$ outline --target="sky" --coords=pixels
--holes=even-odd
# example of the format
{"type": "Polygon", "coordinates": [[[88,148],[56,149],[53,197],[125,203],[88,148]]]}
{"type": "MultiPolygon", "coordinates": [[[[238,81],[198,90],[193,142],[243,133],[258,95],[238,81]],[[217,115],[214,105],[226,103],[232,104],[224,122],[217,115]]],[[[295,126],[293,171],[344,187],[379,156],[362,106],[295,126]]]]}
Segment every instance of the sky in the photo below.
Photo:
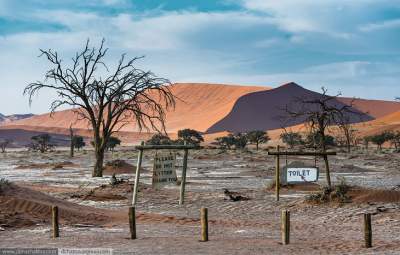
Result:
{"type": "Polygon", "coordinates": [[[163,0],[12,0],[0,0],[0,86],[1,90],[0,113],[8,114],[19,113],[48,113],[51,100],[56,96],[52,93],[43,91],[29,106],[27,97],[22,95],[24,87],[32,82],[43,80],[45,72],[50,66],[44,58],[38,58],[39,49],[56,49],[66,62],[83,46],[88,38],[95,47],[104,37],[109,50],[107,62],[111,67],[124,52],[130,57],[146,56],[136,63],[140,68],[153,71],[157,75],[169,79],[173,82],[202,82],[269,86],[276,87],[291,80],[308,89],[319,90],[323,85],[333,94],[340,91],[344,96],[391,100],[400,95],[400,0],[163,0]]]}

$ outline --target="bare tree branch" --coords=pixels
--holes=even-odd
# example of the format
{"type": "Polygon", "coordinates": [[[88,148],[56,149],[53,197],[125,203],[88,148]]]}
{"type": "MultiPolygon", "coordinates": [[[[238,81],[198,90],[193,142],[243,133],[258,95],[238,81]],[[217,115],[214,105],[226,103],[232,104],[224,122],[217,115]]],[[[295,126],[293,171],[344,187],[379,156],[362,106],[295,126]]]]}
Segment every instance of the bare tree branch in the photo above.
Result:
{"type": "Polygon", "coordinates": [[[72,64],[68,65],[60,58],[57,52],[51,49],[41,51],[40,57],[45,57],[52,66],[45,74],[44,81],[31,83],[24,90],[24,95],[28,95],[30,105],[34,96],[42,90],[47,89],[55,91],[57,95],[57,99],[53,101],[50,107],[52,113],[64,106],[72,107],[74,111],[80,120],[86,120],[92,125],[95,149],[97,162],[92,176],[101,176],[104,152],[107,142],[111,135],[134,120],[139,131],[152,129],[165,134],[165,125],[166,111],[170,108],[175,106],[175,98],[170,88],[171,84],[169,80],[157,77],[154,73],[136,68],[136,61],[144,57],[135,57],[129,60],[124,53],[118,62],[114,71],[109,68],[104,61],[108,49],[104,47],[104,38],[98,48],[90,47],[90,40],[87,41],[83,50],[76,53],[72,60],[72,64]]]}

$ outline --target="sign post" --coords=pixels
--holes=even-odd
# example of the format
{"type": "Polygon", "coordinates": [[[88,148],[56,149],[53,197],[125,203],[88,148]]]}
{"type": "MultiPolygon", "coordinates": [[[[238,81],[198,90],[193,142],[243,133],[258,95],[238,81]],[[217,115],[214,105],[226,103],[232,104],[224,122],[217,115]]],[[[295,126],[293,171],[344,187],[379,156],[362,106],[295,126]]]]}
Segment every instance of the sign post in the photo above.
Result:
{"type": "MultiPolygon", "coordinates": [[[[280,154],[276,155],[276,168],[275,179],[276,197],[276,201],[279,201],[280,182],[280,159],[279,155],[280,154]]],[[[278,154],[280,150],[280,146],[278,144],[277,149],[278,154]]]]}
{"type": "Polygon", "coordinates": [[[184,204],[184,197],[186,181],[187,164],[188,154],[188,149],[184,149],[183,165],[182,172],[181,184],[180,191],[180,197],[179,204],[182,205],[184,204]]]}
{"type": "MultiPolygon", "coordinates": [[[[276,158],[275,181],[276,189],[275,188],[276,197],[276,201],[279,201],[280,177],[280,163],[279,159],[280,155],[284,155],[289,156],[287,155],[298,156],[322,156],[325,160],[325,165],[328,176],[329,174],[328,155],[336,155],[336,152],[315,152],[293,151],[280,151],[280,147],[278,145],[276,151],[268,151],[268,155],[274,155],[276,158]]],[[[318,179],[318,173],[319,173],[317,168],[303,167],[299,169],[291,169],[291,174],[290,178],[297,180],[301,180],[302,182],[307,181],[308,178],[315,179],[314,176],[318,179]],[[305,177],[306,174],[307,178],[305,177]]],[[[328,184],[330,184],[330,179],[328,179],[328,184]]],[[[286,172],[287,173],[289,167],[286,172]]]]}
{"type": "MultiPolygon", "coordinates": [[[[135,178],[134,189],[132,202],[132,206],[134,206],[136,205],[138,189],[140,173],[141,163],[142,163],[143,149],[139,149],[138,158],[136,169],[135,178]]],[[[141,143],[141,146],[145,145],[144,144],[143,140],[141,143]]]]}
{"type": "Polygon", "coordinates": [[[184,198],[186,179],[187,165],[188,157],[188,153],[189,149],[194,149],[199,148],[199,146],[191,145],[185,145],[187,144],[181,145],[144,145],[144,142],[142,142],[141,145],[134,147],[139,151],[136,171],[134,188],[133,193],[132,206],[136,206],[137,198],[138,188],[140,176],[140,170],[142,162],[143,152],[146,150],[184,150],[182,177],[180,191],[180,198],[179,203],[181,206],[184,202],[184,198]]]}

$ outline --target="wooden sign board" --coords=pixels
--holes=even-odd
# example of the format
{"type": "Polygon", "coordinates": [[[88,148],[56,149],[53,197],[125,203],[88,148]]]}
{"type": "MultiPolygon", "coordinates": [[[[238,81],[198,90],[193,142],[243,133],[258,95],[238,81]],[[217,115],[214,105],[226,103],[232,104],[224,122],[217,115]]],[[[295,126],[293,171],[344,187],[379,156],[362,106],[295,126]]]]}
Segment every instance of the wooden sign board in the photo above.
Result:
{"type": "Polygon", "coordinates": [[[318,181],[319,169],[315,167],[288,167],[286,170],[287,181],[288,183],[307,182],[314,182],[318,181]]]}
{"type": "Polygon", "coordinates": [[[155,188],[159,188],[165,185],[170,184],[176,184],[177,180],[177,176],[175,168],[176,162],[176,154],[174,153],[168,152],[170,153],[158,153],[155,155],[153,168],[152,185],[155,188]]]}
{"type": "Polygon", "coordinates": [[[319,169],[316,167],[308,166],[301,162],[296,161],[291,163],[282,169],[280,175],[280,182],[282,185],[286,185],[289,183],[314,182],[318,181],[319,175],[319,169]]]}

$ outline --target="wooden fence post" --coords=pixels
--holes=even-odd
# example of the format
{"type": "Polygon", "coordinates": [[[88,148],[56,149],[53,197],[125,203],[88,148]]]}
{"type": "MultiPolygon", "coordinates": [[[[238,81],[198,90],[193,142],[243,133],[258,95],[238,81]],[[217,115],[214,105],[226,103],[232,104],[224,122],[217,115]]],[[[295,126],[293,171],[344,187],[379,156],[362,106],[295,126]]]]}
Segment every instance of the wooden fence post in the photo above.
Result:
{"type": "MultiPolygon", "coordinates": [[[[184,151],[183,164],[182,173],[181,182],[180,193],[180,197],[179,204],[182,205],[184,204],[185,189],[186,181],[187,164],[188,158],[188,149],[185,148],[184,151]]],[[[186,146],[186,143],[185,144],[186,146]]]]}
{"type": "Polygon", "coordinates": [[[290,240],[290,211],[286,210],[282,210],[281,213],[281,230],[282,244],[285,245],[289,244],[290,240]]]}
{"type": "Polygon", "coordinates": [[[208,237],[208,209],[203,207],[202,209],[201,207],[201,241],[205,242],[209,240],[208,237]]]}
{"type": "MultiPolygon", "coordinates": [[[[139,184],[140,170],[142,162],[143,153],[143,149],[139,149],[138,158],[136,169],[135,178],[134,189],[133,193],[132,206],[134,206],[136,205],[138,189],[139,184]]],[[[144,145],[144,141],[142,141],[141,143],[142,147],[144,145]]]]}
{"type": "Polygon", "coordinates": [[[51,210],[52,216],[52,233],[53,238],[58,238],[59,236],[59,226],[58,211],[58,207],[56,206],[52,206],[51,210]]]}
{"type": "MultiPolygon", "coordinates": [[[[276,156],[276,161],[275,178],[275,185],[276,201],[279,201],[280,183],[280,158],[279,154],[277,155],[276,156]]],[[[280,150],[280,146],[278,144],[277,149],[278,154],[280,150]]]]}
{"type": "Polygon", "coordinates": [[[371,248],[372,246],[372,235],[371,218],[371,214],[369,213],[365,213],[364,216],[364,231],[365,247],[367,248],[371,248]]]}
{"type": "Polygon", "coordinates": [[[129,219],[130,233],[130,237],[131,239],[135,239],[137,238],[136,233],[136,224],[135,211],[135,207],[129,207],[129,219]]]}

